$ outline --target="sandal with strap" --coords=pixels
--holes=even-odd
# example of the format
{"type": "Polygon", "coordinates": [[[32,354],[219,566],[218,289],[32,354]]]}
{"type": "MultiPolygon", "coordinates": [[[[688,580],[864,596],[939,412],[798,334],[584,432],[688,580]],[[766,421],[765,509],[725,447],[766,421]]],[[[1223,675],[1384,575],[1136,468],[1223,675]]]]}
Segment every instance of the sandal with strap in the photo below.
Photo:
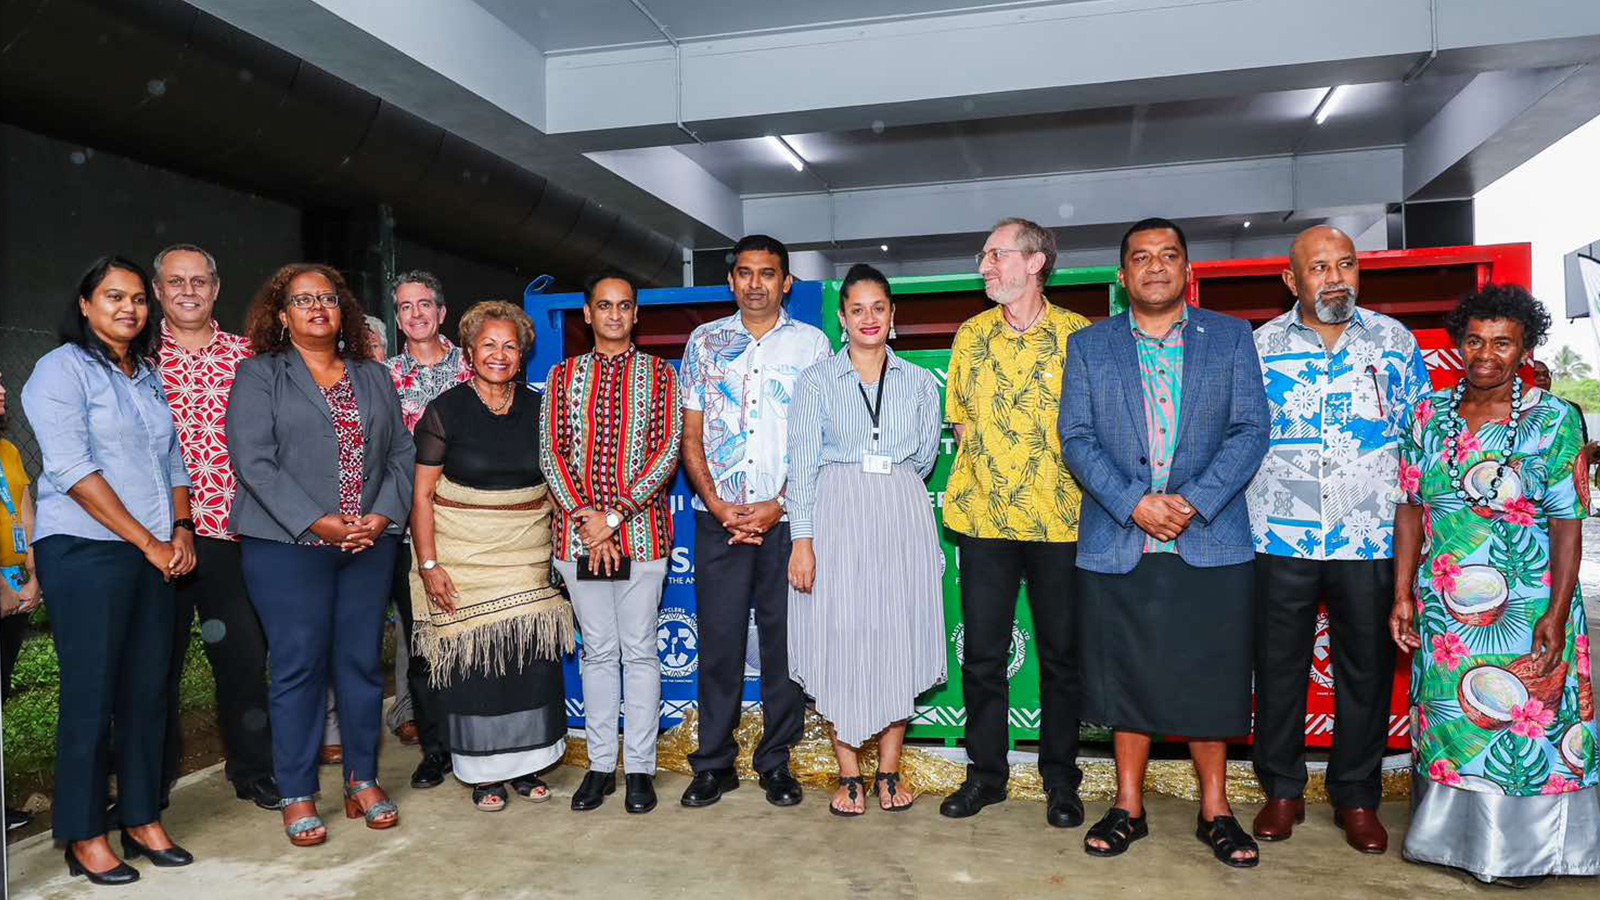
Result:
{"type": "Polygon", "coordinates": [[[474,786],[472,793],[472,800],[474,805],[479,811],[488,812],[497,812],[505,809],[508,802],[508,795],[504,783],[474,786]],[[489,803],[489,799],[497,799],[499,803],[489,803]]]}
{"type": "Polygon", "coordinates": [[[1202,816],[1197,816],[1197,838],[1211,848],[1217,859],[1226,865],[1237,868],[1253,868],[1259,864],[1259,845],[1242,827],[1233,816],[1216,816],[1209,823],[1202,816]],[[1256,852],[1255,857],[1237,858],[1232,854],[1246,850],[1256,852]]]}
{"type": "Polygon", "coordinates": [[[376,779],[348,783],[344,788],[345,798],[345,812],[348,819],[364,818],[367,828],[375,830],[384,830],[395,826],[399,823],[398,808],[394,802],[386,798],[375,802],[364,810],[355,795],[367,790],[376,788],[381,789],[376,779]]]}
{"type": "MultiPolygon", "coordinates": [[[[840,786],[847,790],[849,801],[854,802],[864,794],[864,777],[859,776],[839,777],[840,786]]],[[[865,810],[847,810],[830,803],[829,808],[830,813],[839,817],[854,817],[862,815],[865,810]]]]}
{"type": "Polygon", "coordinates": [[[874,788],[880,800],[880,808],[887,812],[903,812],[911,809],[915,801],[914,794],[912,800],[902,805],[894,805],[894,798],[899,790],[900,771],[888,772],[879,771],[875,774],[874,783],[874,788]],[[882,805],[887,798],[889,806],[882,805]]]}
{"type": "Polygon", "coordinates": [[[517,795],[531,802],[540,803],[548,801],[552,795],[547,784],[535,774],[530,774],[510,780],[510,786],[517,795]]]}
{"type": "MultiPolygon", "coordinates": [[[[325,822],[318,816],[314,814],[307,816],[303,816],[285,825],[285,831],[292,845],[298,847],[308,847],[320,845],[326,841],[327,836],[325,822]],[[308,838],[307,834],[321,828],[323,834],[308,838]]],[[[286,809],[292,804],[304,802],[315,803],[312,796],[283,798],[281,808],[286,809]]]]}
{"type": "Polygon", "coordinates": [[[1148,836],[1149,832],[1145,814],[1135,818],[1127,811],[1118,807],[1111,807],[1099,821],[1086,832],[1084,849],[1090,855],[1104,858],[1122,855],[1134,841],[1148,836]],[[1104,842],[1107,846],[1098,848],[1087,842],[1092,839],[1104,842]]]}

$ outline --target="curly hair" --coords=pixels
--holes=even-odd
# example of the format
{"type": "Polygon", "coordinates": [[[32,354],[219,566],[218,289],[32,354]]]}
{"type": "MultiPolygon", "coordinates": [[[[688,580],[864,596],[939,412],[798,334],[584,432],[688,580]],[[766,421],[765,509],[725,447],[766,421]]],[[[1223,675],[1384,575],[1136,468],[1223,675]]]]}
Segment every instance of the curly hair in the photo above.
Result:
{"type": "Polygon", "coordinates": [[[364,313],[342,276],[332,267],[317,263],[293,263],[280,267],[257,291],[247,314],[246,333],[256,354],[281,352],[290,346],[287,330],[279,321],[278,314],[286,310],[288,285],[299,275],[314,273],[323,276],[334,288],[339,297],[341,356],[348,359],[365,359],[367,340],[364,313]]]}
{"type": "Polygon", "coordinates": [[[459,325],[459,339],[464,350],[470,350],[484,325],[490,321],[506,321],[513,325],[517,334],[520,353],[525,357],[532,352],[535,341],[535,333],[533,321],[519,306],[503,300],[488,300],[475,303],[464,312],[459,325]]]}
{"type": "Polygon", "coordinates": [[[1531,351],[1542,344],[1552,324],[1552,319],[1541,303],[1522,287],[1510,284],[1491,284],[1478,291],[1463,298],[1458,305],[1445,316],[1444,325],[1453,342],[1459,346],[1465,338],[1470,321],[1502,319],[1521,323],[1523,329],[1524,351],[1531,351]]]}

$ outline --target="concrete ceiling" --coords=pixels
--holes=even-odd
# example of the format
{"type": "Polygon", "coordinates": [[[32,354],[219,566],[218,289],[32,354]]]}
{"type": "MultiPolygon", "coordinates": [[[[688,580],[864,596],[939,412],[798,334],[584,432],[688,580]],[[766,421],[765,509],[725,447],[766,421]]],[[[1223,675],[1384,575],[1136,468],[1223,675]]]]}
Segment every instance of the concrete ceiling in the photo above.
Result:
{"type": "Polygon", "coordinates": [[[891,260],[955,264],[994,219],[1020,213],[1057,229],[1064,243],[1093,257],[1132,219],[1163,213],[1191,225],[1209,254],[1252,255],[1298,227],[1329,219],[1363,231],[1396,202],[1469,196],[1600,112],[1600,2],[1579,0],[1127,0],[963,4],[956,0],[443,0],[399,5],[347,0],[188,0],[198,6],[497,154],[689,247],[723,247],[743,232],[763,230],[841,263],[889,243],[891,260]],[[797,173],[772,148],[767,135],[785,135],[807,164],[797,173]],[[1347,85],[1327,122],[1315,124],[1312,113],[1334,85],[1347,85]]]}

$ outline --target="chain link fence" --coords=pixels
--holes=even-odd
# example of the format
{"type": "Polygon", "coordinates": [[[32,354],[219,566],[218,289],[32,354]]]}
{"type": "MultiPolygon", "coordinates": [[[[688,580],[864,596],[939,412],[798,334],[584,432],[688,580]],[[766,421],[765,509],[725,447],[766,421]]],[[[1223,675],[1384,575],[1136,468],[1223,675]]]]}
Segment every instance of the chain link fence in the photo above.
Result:
{"type": "Polygon", "coordinates": [[[21,392],[38,359],[58,345],[57,335],[50,331],[0,326],[0,378],[3,382],[7,397],[6,404],[4,437],[17,446],[25,468],[31,479],[37,479],[41,465],[41,454],[33,432],[22,409],[21,392]]]}

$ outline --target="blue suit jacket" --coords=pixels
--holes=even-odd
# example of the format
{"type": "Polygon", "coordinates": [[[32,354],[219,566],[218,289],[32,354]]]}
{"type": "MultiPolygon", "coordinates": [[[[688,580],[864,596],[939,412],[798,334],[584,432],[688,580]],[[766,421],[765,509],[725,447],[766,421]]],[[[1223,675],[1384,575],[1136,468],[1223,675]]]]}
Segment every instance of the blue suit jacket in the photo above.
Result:
{"type": "MultiPolygon", "coordinates": [[[[1178,554],[1193,567],[1240,564],[1254,558],[1244,491],[1263,460],[1268,443],[1268,412],[1257,353],[1247,321],[1199,308],[1191,308],[1185,329],[1181,405],[1176,448],[1166,490],[1183,496],[1197,512],[1176,543],[1178,554]]],[[[1149,449],[1137,352],[1128,314],[1120,314],[1074,333],[1069,339],[1058,424],[1064,460],[1084,492],[1076,565],[1086,570],[1111,574],[1128,573],[1140,562],[1146,535],[1132,520],[1133,509],[1151,489],[1149,449]]]]}

